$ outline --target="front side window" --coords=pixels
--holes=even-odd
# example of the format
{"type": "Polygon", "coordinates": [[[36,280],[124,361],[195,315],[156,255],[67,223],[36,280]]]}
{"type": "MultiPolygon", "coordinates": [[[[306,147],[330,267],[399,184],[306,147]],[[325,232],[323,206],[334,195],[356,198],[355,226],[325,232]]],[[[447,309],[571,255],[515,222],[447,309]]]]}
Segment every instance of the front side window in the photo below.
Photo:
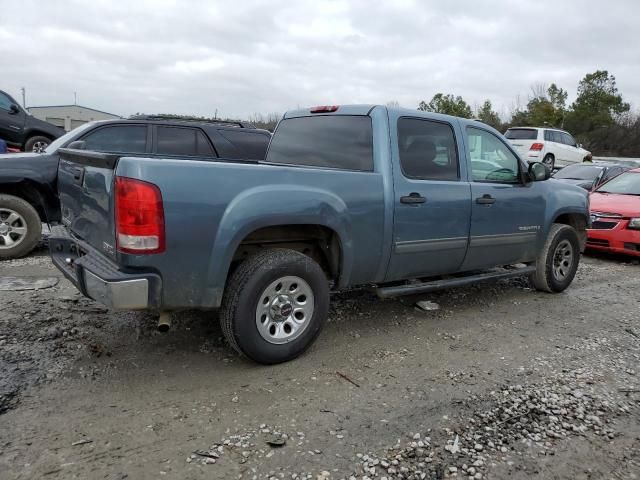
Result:
{"type": "Polygon", "coordinates": [[[575,147],[576,146],[576,142],[574,138],[570,135],[566,133],[562,133],[562,142],[567,145],[575,147]]]}
{"type": "Polygon", "coordinates": [[[281,120],[273,137],[267,153],[266,162],[280,164],[330,168],[365,171],[373,171],[373,147],[371,118],[367,116],[327,115],[303,117],[281,120]]]}
{"type": "Polygon", "coordinates": [[[467,127],[467,137],[470,153],[472,169],[472,177],[475,182],[520,183],[519,168],[519,159],[508,149],[504,143],[491,133],[474,127],[467,127]]]}
{"type": "Polygon", "coordinates": [[[7,110],[5,111],[10,111],[10,107],[13,103],[7,95],[0,93],[0,109],[7,110]]]}
{"type": "Polygon", "coordinates": [[[122,153],[144,153],[146,149],[147,126],[143,125],[119,125],[115,126],[109,126],[100,128],[86,135],[82,139],[85,143],[85,149],[103,152],[122,153]]]}
{"type": "Polygon", "coordinates": [[[453,129],[449,124],[416,118],[399,118],[398,123],[398,141],[400,162],[403,173],[406,177],[425,180],[458,180],[459,176],[458,169],[458,157],[453,129]]]}

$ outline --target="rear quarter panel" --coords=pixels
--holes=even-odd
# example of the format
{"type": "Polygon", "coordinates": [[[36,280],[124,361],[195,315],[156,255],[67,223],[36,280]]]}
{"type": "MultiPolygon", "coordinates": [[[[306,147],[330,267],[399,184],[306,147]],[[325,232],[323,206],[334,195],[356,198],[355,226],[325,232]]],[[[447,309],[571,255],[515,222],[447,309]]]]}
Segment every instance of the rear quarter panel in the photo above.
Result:
{"type": "Polygon", "coordinates": [[[167,241],[166,252],[156,255],[120,255],[120,262],[127,266],[151,267],[159,272],[163,279],[163,303],[165,308],[216,308],[220,304],[227,274],[234,252],[244,237],[256,229],[277,225],[300,224],[318,224],[333,229],[339,236],[342,248],[341,285],[369,282],[376,278],[383,253],[385,210],[382,173],[251,164],[159,159],[121,158],[117,168],[118,175],[142,179],[160,186],[163,198],[167,241]]]}

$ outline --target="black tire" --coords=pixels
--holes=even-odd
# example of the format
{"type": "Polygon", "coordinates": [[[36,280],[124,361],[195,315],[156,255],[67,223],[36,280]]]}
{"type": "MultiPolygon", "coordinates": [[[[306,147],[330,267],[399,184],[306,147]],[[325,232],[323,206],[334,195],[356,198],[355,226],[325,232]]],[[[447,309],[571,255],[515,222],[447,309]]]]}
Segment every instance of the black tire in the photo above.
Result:
{"type": "Polygon", "coordinates": [[[50,138],[43,136],[33,136],[28,139],[25,144],[24,149],[25,152],[33,152],[33,151],[37,152],[42,150],[52,142],[50,138]]]}
{"type": "Polygon", "coordinates": [[[21,198],[10,195],[0,194],[0,259],[12,259],[21,257],[31,252],[41,239],[42,229],[42,225],[40,217],[34,207],[21,198]],[[13,229],[26,227],[26,231],[20,238],[15,233],[12,235],[4,230],[11,226],[13,229]],[[16,212],[21,218],[8,225],[9,216],[8,212],[16,212]],[[9,235],[9,239],[16,244],[13,246],[7,246],[8,241],[5,235],[9,235]]]}
{"type": "Polygon", "coordinates": [[[553,293],[563,292],[571,284],[576,274],[580,258],[580,243],[578,233],[570,226],[562,224],[553,224],[551,228],[544,246],[536,261],[536,271],[532,276],[533,285],[538,290],[553,293]],[[565,255],[567,245],[569,245],[572,253],[570,258],[565,255]],[[561,275],[563,270],[565,274],[561,275]]]}
{"type": "Polygon", "coordinates": [[[545,165],[552,171],[555,165],[555,158],[553,154],[547,154],[543,159],[542,163],[545,165]]]}
{"type": "MultiPolygon", "coordinates": [[[[243,261],[231,275],[227,284],[219,314],[222,330],[226,340],[235,350],[256,362],[264,364],[274,364],[289,361],[301,355],[313,342],[320,332],[327,318],[329,305],[329,287],[328,280],[322,269],[314,260],[299,252],[285,249],[270,249],[259,252],[243,261]],[[313,309],[311,316],[297,336],[286,343],[275,344],[268,341],[258,329],[258,311],[259,304],[270,297],[263,295],[268,288],[279,280],[287,277],[296,277],[303,280],[312,293],[313,309]]],[[[281,328],[287,327],[284,321],[281,328]]],[[[275,323],[269,318],[268,322],[275,323]]]]}

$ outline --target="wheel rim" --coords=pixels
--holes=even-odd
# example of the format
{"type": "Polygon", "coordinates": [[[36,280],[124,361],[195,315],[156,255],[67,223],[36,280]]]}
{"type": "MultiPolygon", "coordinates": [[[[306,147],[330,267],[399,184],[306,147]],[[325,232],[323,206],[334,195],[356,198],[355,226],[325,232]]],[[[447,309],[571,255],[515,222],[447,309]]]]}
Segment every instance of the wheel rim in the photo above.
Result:
{"type": "Polygon", "coordinates": [[[48,143],[43,141],[38,141],[33,144],[32,151],[35,152],[40,152],[44,150],[48,145],[48,143]]]}
{"type": "Polygon", "coordinates": [[[274,281],[261,293],[256,310],[256,326],[263,339],[272,344],[282,344],[290,342],[299,337],[306,329],[311,321],[314,310],[314,297],[312,289],[306,281],[296,276],[285,276],[274,281]]]}
{"type": "Polygon", "coordinates": [[[572,266],[573,265],[574,251],[573,247],[568,240],[562,240],[557,246],[554,253],[553,266],[553,273],[556,280],[562,281],[566,279],[571,272],[572,266]]]}
{"type": "Polygon", "coordinates": [[[553,158],[551,156],[547,156],[543,159],[543,163],[549,166],[552,166],[553,164],[553,158]]]}
{"type": "Polygon", "coordinates": [[[24,218],[20,214],[13,210],[0,207],[0,249],[7,249],[14,248],[22,242],[26,236],[27,232],[27,224],[24,218]]]}

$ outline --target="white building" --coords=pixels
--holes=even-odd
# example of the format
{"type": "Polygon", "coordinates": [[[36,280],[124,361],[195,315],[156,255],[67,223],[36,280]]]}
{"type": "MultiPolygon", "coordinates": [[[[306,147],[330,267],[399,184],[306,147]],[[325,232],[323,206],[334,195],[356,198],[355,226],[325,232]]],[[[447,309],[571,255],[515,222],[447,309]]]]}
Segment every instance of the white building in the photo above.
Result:
{"type": "Polygon", "coordinates": [[[85,123],[95,120],[101,120],[116,119],[123,118],[117,115],[78,105],[61,105],[57,106],[46,106],[28,107],[27,110],[35,117],[65,129],[69,131],[85,123]]]}

